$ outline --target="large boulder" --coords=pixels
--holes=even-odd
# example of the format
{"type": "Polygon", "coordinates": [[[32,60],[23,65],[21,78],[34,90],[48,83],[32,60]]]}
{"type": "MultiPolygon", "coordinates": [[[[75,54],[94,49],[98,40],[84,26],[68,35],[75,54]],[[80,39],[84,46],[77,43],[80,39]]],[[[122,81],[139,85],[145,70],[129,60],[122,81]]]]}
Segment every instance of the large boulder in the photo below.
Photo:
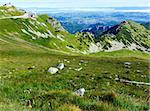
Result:
{"type": "Polygon", "coordinates": [[[52,67],[51,66],[48,70],[49,73],[54,74],[58,72],[58,68],[52,67]]]}

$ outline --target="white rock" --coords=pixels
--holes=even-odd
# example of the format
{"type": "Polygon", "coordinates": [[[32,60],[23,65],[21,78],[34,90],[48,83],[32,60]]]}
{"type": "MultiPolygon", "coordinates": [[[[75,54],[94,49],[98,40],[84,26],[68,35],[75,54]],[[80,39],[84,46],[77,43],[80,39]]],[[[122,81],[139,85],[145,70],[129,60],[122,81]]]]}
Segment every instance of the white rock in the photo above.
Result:
{"type": "Polygon", "coordinates": [[[85,91],[85,89],[83,88],[80,89],[74,92],[75,94],[79,96],[83,96],[85,91]]]}
{"type": "Polygon", "coordinates": [[[61,63],[56,67],[61,70],[64,69],[65,66],[64,63],[61,63]]]}
{"type": "Polygon", "coordinates": [[[81,67],[77,69],[74,70],[76,71],[80,71],[84,68],[81,67]]]}
{"type": "Polygon", "coordinates": [[[70,63],[70,61],[67,61],[67,63],[70,63]]]}
{"type": "Polygon", "coordinates": [[[48,70],[49,73],[54,74],[58,72],[58,68],[52,67],[51,66],[48,70]]]}
{"type": "Polygon", "coordinates": [[[131,63],[129,62],[124,62],[124,65],[131,65],[131,63]]]}

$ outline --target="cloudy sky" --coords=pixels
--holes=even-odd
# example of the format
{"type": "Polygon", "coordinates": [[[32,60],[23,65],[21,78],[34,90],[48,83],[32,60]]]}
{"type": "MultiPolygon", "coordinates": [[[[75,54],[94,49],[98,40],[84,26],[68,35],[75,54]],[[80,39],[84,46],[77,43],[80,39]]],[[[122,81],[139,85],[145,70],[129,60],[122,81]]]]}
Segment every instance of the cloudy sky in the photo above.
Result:
{"type": "Polygon", "coordinates": [[[150,8],[150,0],[0,0],[0,4],[2,4],[10,2],[15,5],[19,7],[38,7],[59,8],[70,7],[74,8],[75,6],[75,8],[88,7],[137,7],[142,6],[140,7],[147,6],[145,7],[149,6],[150,8]]]}

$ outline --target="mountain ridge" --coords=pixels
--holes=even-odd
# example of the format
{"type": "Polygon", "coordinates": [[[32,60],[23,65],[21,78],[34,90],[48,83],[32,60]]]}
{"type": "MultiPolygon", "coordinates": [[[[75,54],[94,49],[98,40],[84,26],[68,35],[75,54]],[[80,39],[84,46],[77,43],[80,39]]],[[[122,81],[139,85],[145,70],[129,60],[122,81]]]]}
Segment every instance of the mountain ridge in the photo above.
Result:
{"type": "Polygon", "coordinates": [[[106,31],[102,33],[100,37],[99,38],[98,42],[101,43],[102,47],[102,48],[107,49],[111,48],[113,46],[115,47],[114,43],[115,45],[116,43],[116,48],[118,43],[118,46],[121,46],[120,49],[125,48],[129,49],[130,50],[134,50],[149,51],[150,45],[150,39],[149,41],[150,35],[150,31],[148,30],[143,26],[135,22],[131,21],[124,21],[119,24],[114,26],[113,26],[106,31]]]}
{"type": "Polygon", "coordinates": [[[19,10],[13,6],[1,6],[0,11],[0,19],[1,31],[0,33],[5,35],[12,36],[17,36],[29,42],[41,45],[48,48],[70,52],[84,53],[85,54],[102,51],[111,51],[120,50],[125,48],[131,50],[138,50],[142,51],[147,52],[149,51],[150,43],[149,39],[150,37],[150,31],[146,29],[141,25],[132,21],[124,21],[117,25],[111,27],[94,27],[98,30],[102,28],[103,31],[102,31],[95,39],[93,34],[89,32],[80,32],[75,34],[71,34],[63,28],[59,22],[55,19],[45,14],[41,15],[37,15],[36,13],[28,12],[21,10],[19,10]],[[10,13],[8,14],[3,14],[3,9],[7,9],[6,11],[10,13]],[[8,10],[12,8],[15,10],[8,10]],[[13,14],[18,13],[15,15],[13,14]]]}

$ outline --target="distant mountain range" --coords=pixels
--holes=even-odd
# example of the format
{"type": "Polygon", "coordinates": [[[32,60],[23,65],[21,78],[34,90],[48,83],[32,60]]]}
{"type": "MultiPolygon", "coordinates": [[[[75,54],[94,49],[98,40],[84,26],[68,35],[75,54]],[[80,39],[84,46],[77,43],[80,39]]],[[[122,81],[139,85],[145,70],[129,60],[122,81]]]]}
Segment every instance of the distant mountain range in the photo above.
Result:
{"type": "Polygon", "coordinates": [[[95,38],[99,37],[103,32],[108,30],[108,29],[112,27],[110,26],[104,26],[104,24],[98,23],[94,24],[93,24],[89,26],[87,26],[89,27],[80,31],[81,32],[89,32],[94,35],[95,38]]]}
{"type": "Polygon", "coordinates": [[[54,13],[50,13],[49,11],[49,15],[52,16],[61,23],[63,27],[71,33],[75,33],[85,29],[90,28],[91,25],[98,24],[103,24],[100,26],[112,26],[118,24],[123,21],[126,20],[130,20],[135,21],[139,23],[143,23],[148,22],[148,21],[150,17],[150,13],[144,12],[117,12],[109,11],[111,12],[99,11],[95,12],[85,11],[76,11],[72,13],[73,12],[70,12],[54,13]]]}
{"type": "Polygon", "coordinates": [[[62,24],[62,25],[68,32],[73,33],[80,32],[78,31],[89,29],[87,28],[91,28],[90,25],[98,24],[102,24],[102,26],[110,26],[118,24],[123,21],[126,20],[130,20],[135,21],[140,23],[144,23],[148,21],[150,17],[150,8],[148,7],[98,7],[94,8],[90,7],[78,8],[40,8],[32,7],[30,8],[25,9],[30,11],[30,10],[34,11],[39,14],[44,14],[46,13],[50,15],[48,16],[52,16],[62,24]]]}

